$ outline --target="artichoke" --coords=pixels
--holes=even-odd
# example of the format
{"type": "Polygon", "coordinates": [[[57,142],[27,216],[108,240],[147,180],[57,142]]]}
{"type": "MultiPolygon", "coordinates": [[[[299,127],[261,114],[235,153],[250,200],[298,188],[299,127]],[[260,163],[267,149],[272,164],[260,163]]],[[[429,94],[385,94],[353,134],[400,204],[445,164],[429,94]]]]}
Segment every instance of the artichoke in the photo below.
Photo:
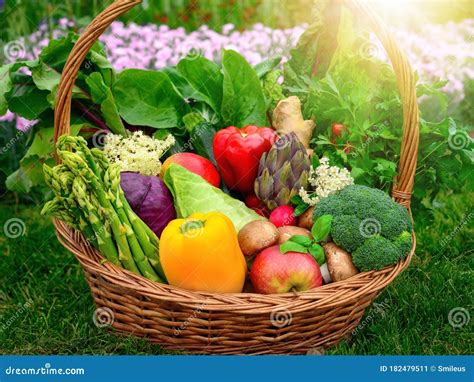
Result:
{"type": "Polygon", "coordinates": [[[310,168],[310,159],[304,146],[300,141],[295,133],[292,132],[281,137],[276,141],[268,152],[263,154],[260,160],[257,178],[255,181],[255,195],[271,210],[281,205],[286,205],[290,203],[290,198],[297,193],[301,187],[306,188],[308,181],[308,176],[310,168]]]}

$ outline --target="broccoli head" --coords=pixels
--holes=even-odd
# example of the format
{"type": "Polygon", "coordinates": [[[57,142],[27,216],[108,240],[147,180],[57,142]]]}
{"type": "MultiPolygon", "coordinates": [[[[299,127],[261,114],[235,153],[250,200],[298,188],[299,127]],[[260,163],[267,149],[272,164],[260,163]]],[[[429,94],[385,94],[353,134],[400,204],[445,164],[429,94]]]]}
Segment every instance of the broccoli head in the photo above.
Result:
{"type": "Polygon", "coordinates": [[[352,253],[354,265],[362,271],[381,268],[395,263],[408,255],[412,244],[412,223],[408,211],[402,206],[396,203],[383,191],[359,185],[350,185],[318,202],[314,211],[314,220],[325,214],[332,215],[331,237],[337,245],[352,253]]]}

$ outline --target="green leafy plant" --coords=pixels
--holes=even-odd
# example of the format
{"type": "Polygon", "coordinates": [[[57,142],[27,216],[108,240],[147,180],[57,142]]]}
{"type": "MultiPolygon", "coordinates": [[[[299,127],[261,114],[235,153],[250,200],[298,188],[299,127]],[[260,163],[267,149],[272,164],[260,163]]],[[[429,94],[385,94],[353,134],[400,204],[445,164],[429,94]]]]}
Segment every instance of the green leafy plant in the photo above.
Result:
{"type": "Polygon", "coordinates": [[[257,74],[253,68],[249,65],[243,57],[236,52],[228,50],[224,52],[222,60],[223,70],[223,97],[221,110],[221,114],[224,122],[227,126],[234,125],[238,127],[242,127],[250,124],[254,124],[258,126],[265,126],[267,123],[265,100],[257,74]]]}
{"type": "MultiPolygon", "coordinates": [[[[201,56],[184,57],[176,67],[166,68],[160,71],[127,69],[116,74],[107,59],[102,46],[96,42],[79,71],[72,95],[71,135],[80,135],[97,143],[94,134],[109,132],[126,136],[130,130],[142,130],[158,139],[162,139],[171,133],[176,137],[176,145],[167,153],[171,154],[182,151],[197,151],[212,159],[212,137],[218,129],[231,125],[242,127],[249,124],[268,126],[267,110],[270,103],[263,91],[264,77],[278,65],[280,58],[265,61],[253,68],[237,51],[224,50],[221,66],[201,56]]],[[[17,62],[0,67],[0,115],[9,110],[24,118],[37,121],[30,133],[30,146],[19,163],[19,168],[12,173],[8,169],[7,189],[19,192],[28,192],[34,187],[43,185],[42,164],[54,164],[53,151],[53,113],[60,77],[68,56],[78,37],[73,32],[60,39],[51,41],[36,60],[17,62]]]]}
{"type": "MultiPolygon", "coordinates": [[[[367,54],[367,49],[372,43],[360,29],[354,34],[354,23],[351,17],[342,11],[338,20],[334,17],[336,10],[319,12],[321,18],[330,18],[341,23],[336,31],[318,20],[312,24],[293,51],[291,60],[285,65],[285,79],[283,86],[285,94],[298,96],[302,102],[305,119],[312,118],[318,123],[310,146],[318,156],[327,156],[332,164],[349,168],[356,183],[389,191],[397,174],[403,125],[402,106],[394,74],[390,65],[373,55],[367,54]],[[333,38],[331,47],[324,37],[331,33],[333,38]],[[333,124],[344,125],[340,132],[335,131],[333,124]],[[324,61],[320,61],[321,52],[325,52],[324,61]]],[[[420,109],[420,142],[414,190],[414,208],[432,208],[434,199],[440,191],[459,190],[466,184],[473,186],[471,173],[474,169],[474,145],[468,134],[472,127],[464,126],[447,115],[447,96],[439,90],[447,83],[441,81],[431,84],[417,84],[420,109]],[[457,137],[463,144],[451,144],[457,137]]],[[[297,197],[292,200],[298,213],[304,212],[306,205],[297,197]]]]}
{"type": "Polygon", "coordinates": [[[314,223],[311,230],[312,239],[304,235],[294,235],[286,242],[280,245],[280,249],[281,253],[294,252],[309,253],[317,261],[319,265],[322,265],[325,261],[324,251],[322,247],[319,243],[326,240],[331,230],[332,219],[332,215],[322,215],[314,223]]]}

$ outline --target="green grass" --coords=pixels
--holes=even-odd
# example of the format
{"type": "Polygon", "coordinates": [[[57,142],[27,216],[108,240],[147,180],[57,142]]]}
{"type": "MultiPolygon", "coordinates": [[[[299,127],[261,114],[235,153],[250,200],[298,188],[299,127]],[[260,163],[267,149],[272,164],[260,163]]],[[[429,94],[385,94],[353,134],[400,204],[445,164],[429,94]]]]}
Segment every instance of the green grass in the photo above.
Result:
{"type": "MultiPolygon", "coordinates": [[[[0,231],[0,354],[161,354],[165,353],[159,346],[150,344],[143,340],[116,335],[105,329],[99,329],[93,323],[94,306],[81,269],[74,257],[62,247],[55,238],[51,223],[39,215],[39,207],[23,206],[14,207],[4,204],[0,206],[1,229],[9,218],[18,218],[24,222],[26,229],[25,234],[17,238],[8,238],[0,231]]],[[[363,320],[364,324],[351,340],[327,351],[331,354],[473,354],[472,321],[461,328],[453,328],[448,321],[449,312],[454,308],[461,307],[474,315],[472,294],[473,276],[473,213],[469,222],[464,218],[474,210],[468,211],[468,206],[473,206],[473,193],[465,195],[456,195],[445,198],[431,223],[419,216],[414,218],[422,222],[416,226],[418,237],[418,248],[411,266],[390,285],[378,298],[379,305],[368,310],[363,320]],[[450,241],[441,251],[441,240],[450,241]]]]}

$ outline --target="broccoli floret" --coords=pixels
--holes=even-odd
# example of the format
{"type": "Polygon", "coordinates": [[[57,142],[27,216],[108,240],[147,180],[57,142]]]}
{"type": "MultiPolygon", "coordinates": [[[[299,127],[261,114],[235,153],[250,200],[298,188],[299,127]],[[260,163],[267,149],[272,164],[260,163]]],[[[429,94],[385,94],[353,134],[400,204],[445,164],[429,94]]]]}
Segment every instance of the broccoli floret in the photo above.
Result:
{"type": "Polygon", "coordinates": [[[333,218],[331,225],[331,235],[335,244],[345,249],[350,252],[354,251],[356,249],[363,244],[366,239],[361,233],[361,231],[359,228],[361,224],[361,220],[353,215],[341,215],[333,218]]]}
{"type": "Polygon", "coordinates": [[[379,235],[376,235],[366,240],[365,243],[352,253],[352,260],[354,264],[360,271],[379,270],[387,266],[398,262],[400,258],[400,252],[398,247],[394,243],[379,235]]]}
{"type": "Polygon", "coordinates": [[[386,212],[382,213],[380,221],[381,225],[381,235],[389,239],[392,239],[400,235],[405,231],[412,231],[412,225],[410,217],[407,209],[400,205],[396,203],[392,203],[391,207],[389,207],[386,212]]]}
{"type": "Polygon", "coordinates": [[[351,185],[321,200],[316,206],[314,212],[314,220],[323,215],[328,214],[333,216],[331,228],[331,237],[336,244],[349,252],[353,252],[354,264],[361,270],[380,269],[388,265],[396,263],[400,258],[405,258],[410,251],[412,242],[411,237],[412,223],[408,211],[402,206],[394,202],[387,194],[380,190],[358,185],[351,185]],[[357,257],[357,265],[354,257],[357,257]]]}
{"type": "Polygon", "coordinates": [[[330,196],[322,199],[317,203],[317,206],[314,211],[313,215],[315,219],[323,215],[332,215],[333,217],[340,216],[345,214],[344,209],[345,206],[343,205],[342,200],[335,200],[330,196]]]}
{"type": "Polygon", "coordinates": [[[397,247],[399,249],[400,255],[400,259],[404,259],[409,253],[411,249],[412,245],[412,236],[410,232],[406,231],[404,231],[395,239],[394,243],[397,247]]]}

